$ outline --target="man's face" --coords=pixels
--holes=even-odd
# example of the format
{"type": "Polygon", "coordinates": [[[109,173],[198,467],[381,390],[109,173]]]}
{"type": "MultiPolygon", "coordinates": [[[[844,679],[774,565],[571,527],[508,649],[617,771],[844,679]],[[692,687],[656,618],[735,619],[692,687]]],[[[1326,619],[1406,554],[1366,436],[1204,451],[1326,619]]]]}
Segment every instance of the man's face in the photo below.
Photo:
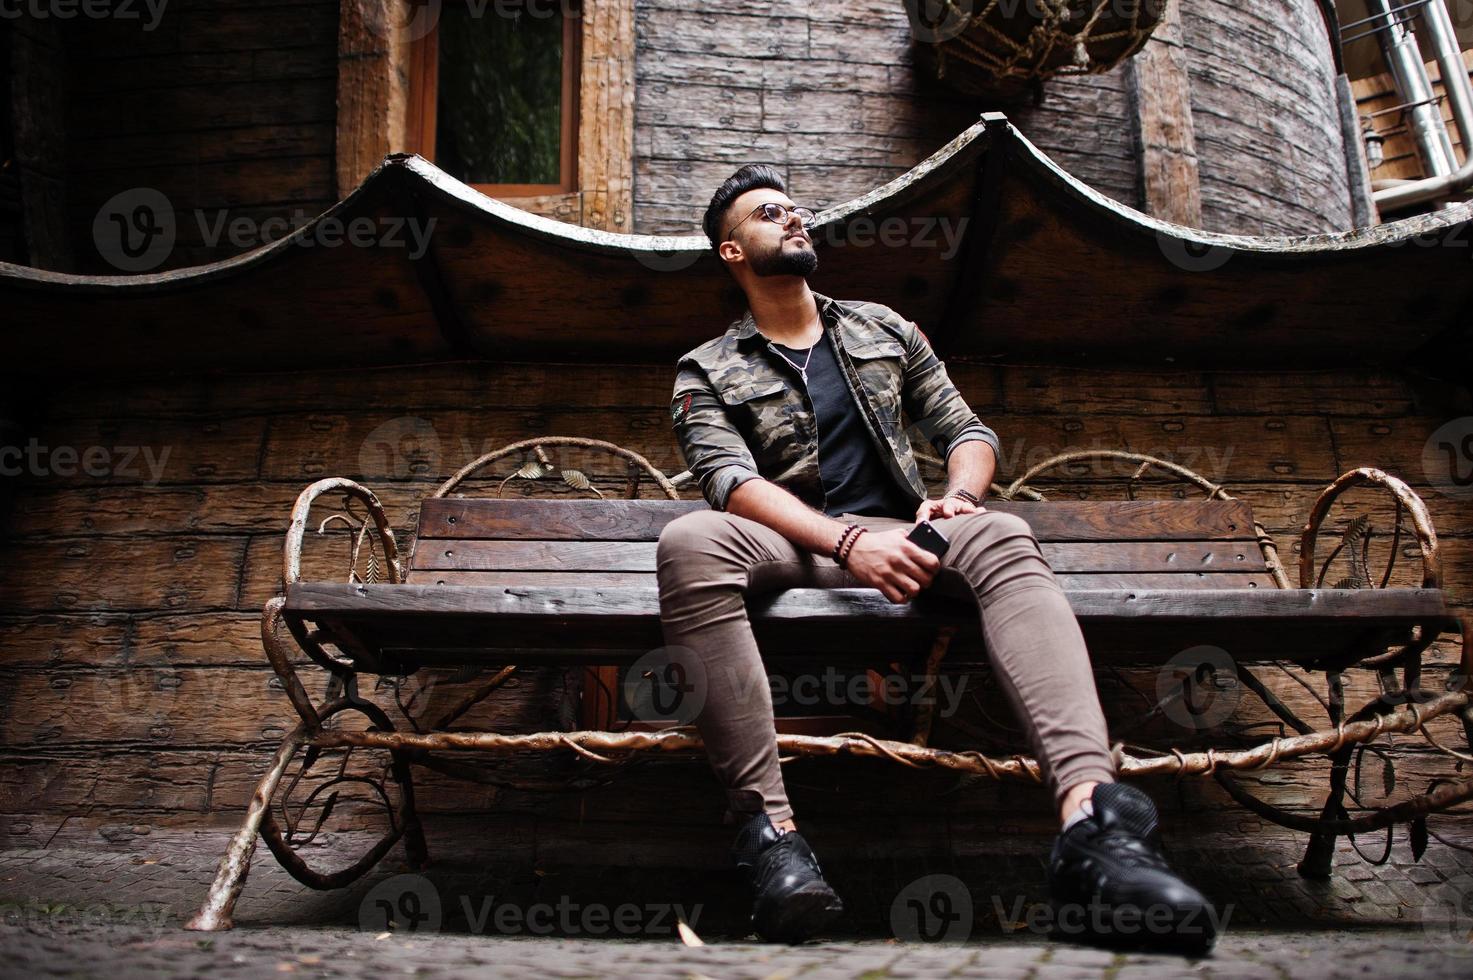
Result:
{"type": "Polygon", "coordinates": [[[756,276],[796,275],[806,278],[816,270],[818,262],[811,240],[798,217],[790,211],[782,224],[767,220],[761,212],[753,213],[763,204],[773,202],[790,209],[797,206],[788,196],[774,189],[760,188],[745,192],[734,201],[726,216],[730,239],[740,246],[747,263],[756,276]]]}

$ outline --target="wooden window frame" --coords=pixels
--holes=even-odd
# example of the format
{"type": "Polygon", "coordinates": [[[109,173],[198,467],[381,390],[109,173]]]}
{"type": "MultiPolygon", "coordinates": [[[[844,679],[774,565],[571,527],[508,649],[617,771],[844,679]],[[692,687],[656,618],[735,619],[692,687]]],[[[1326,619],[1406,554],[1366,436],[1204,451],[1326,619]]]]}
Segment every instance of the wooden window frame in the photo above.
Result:
{"type": "MultiPolygon", "coordinates": [[[[476,190],[493,197],[516,197],[572,193],[579,190],[578,152],[582,17],[580,9],[580,17],[563,17],[559,181],[555,183],[468,183],[476,190]]],[[[438,41],[439,27],[438,23],[422,37],[411,41],[409,55],[408,149],[434,162],[437,129],[438,79],[438,41]]]]}
{"type": "MultiPolygon", "coordinates": [[[[577,85],[577,114],[563,116],[577,133],[573,146],[576,178],[572,190],[543,194],[521,195],[501,190],[491,196],[544,217],[611,232],[633,231],[635,60],[635,0],[580,0],[577,85]]],[[[411,133],[412,102],[424,93],[409,89],[412,38],[404,8],[410,0],[340,0],[335,158],[335,184],[339,200],[347,198],[390,153],[416,152],[417,133],[411,133]]]]}

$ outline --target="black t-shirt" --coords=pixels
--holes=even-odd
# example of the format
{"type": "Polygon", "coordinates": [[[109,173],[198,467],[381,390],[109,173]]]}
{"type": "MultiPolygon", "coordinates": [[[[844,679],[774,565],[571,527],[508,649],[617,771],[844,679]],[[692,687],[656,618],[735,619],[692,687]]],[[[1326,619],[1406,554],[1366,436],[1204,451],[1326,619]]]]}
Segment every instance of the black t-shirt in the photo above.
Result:
{"type": "Polygon", "coordinates": [[[913,511],[908,497],[895,485],[869,435],[859,409],[841,373],[833,347],[832,332],[826,329],[808,361],[810,348],[796,350],[775,343],[771,345],[800,366],[807,362],[807,390],[815,412],[818,432],[820,477],[826,494],[825,512],[829,517],[847,513],[870,516],[909,517],[913,511]]]}

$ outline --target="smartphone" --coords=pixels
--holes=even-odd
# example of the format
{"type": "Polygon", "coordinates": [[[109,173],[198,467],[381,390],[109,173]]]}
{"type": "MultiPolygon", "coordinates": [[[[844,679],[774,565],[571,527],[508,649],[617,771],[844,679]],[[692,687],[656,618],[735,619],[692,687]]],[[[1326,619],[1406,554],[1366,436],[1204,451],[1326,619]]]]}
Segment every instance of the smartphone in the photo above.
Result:
{"type": "Polygon", "coordinates": [[[907,536],[908,540],[925,550],[939,557],[943,556],[949,547],[949,542],[945,536],[928,521],[922,519],[907,536]]]}

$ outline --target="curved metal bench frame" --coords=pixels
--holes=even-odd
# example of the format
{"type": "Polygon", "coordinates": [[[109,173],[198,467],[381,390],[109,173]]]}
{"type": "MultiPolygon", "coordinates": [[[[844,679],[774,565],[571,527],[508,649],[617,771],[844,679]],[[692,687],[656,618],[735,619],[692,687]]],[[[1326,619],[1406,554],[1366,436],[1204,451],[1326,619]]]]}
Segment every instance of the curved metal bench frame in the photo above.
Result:
{"type": "MultiPolygon", "coordinates": [[[[331,651],[320,635],[282,614],[285,597],[268,600],[261,620],[264,651],[302,722],[281,741],[222,860],[209,893],[187,929],[228,930],[258,836],[293,877],[314,889],[339,888],[364,875],[401,838],[411,867],[427,864],[427,850],[415,807],[411,766],[423,766],[461,779],[498,783],[480,767],[443,757],[448,749],[500,753],[567,750],[597,764],[617,764],[640,752],[700,751],[700,737],[685,729],[650,732],[564,731],[514,735],[442,730],[503,686],[517,669],[511,665],[476,683],[432,718],[413,715],[399,702],[411,730],[398,729],[382,708],[359,695],[355,663],[331,651]],[[312,869],[299,853],[318,833],[332,807],[333,797],[318,802],[323,793],[345,783],[368,784],[388,814],[389,828],[353,865],[327,874],[312,869]],[[326,750],[386,752],[383,781],[346,775],[346,761],[291,812],[291,793],[326,750]],[[329,675],[321,706],[308,693],[292,664],[297,650],[329,675]],[[342,731],[330,723],[345,712],[358,712],[372,723],[368,731],[342,731]],[[301,826],[314,804],[318,811],[314,827],[303,832],[301,826]],[[303,766],[282,786],[287,770],[300,753],[303,766]],[[390,777],[399,789],[397,805],[385,785],[390,777]]],[[[1473,708],[1464,686],[1473,672],[1473,617],[1462,614],[1454,620],[1425,624],[1399,649],[1367,655],[1354,665],[1377,670],[1383,695],[1345,716],[1342,669],[1327,671],[1329,727],[1316,730],[1279,701],[1246,665],[1238,667],[1238,679],[1294,732],[1246,749],[1156,752],[1118,743],[1113,750],[1122,777],[1212,775],[1236,801],[1266,820],[1312,835],[1300,872],[1313,878],[1327,876],[1336,838],[1389,828],[1410,821],[1415,851],[1426,844],[1425,817],[1473,798],[1473,779],[1436,779],[1427,791],[1352,818],[1344,804],[1353,758],[1385,734],[1419,732],[1437,752],[1459,761],[1473,761],[1473,756],[1444,746],[1426,731],[1427,721],[1456,714],[1473,746],[1473,708]],[[1233,771],[1257,771],[1287,760],[1321,754],[1331,759],[1330,792],[1319,817],[1309,817],[1254,798],[1231,777],[1233,771]],[[1460,666],[1444,692],[1421,690],[1422,654],[1450,626],[1462,634],[1460,666]]],[[[376,494],[353,480],[332,477],[309,485],[295,501],[283,552],[283,588],[301,581],[301,557],[311,510],[319,498],[341,496],[342,510],[319,523],[318,534],[339,523],[350,533],[348,582],[403,583],[405,571],[390,522],[376,494]]],[[[1390,556],[1378,588],[1390,581],[1407,514],[1418,546],[1424,588],[1440,589],[1441,573],[1436,534],[1424,503],[1406,483],[1376,468],[1358,468],[1342,475],[1319,493],[1300,538],[1299,588],[1320,587],[1331,564],[1370,532],[1348,534],[1316,570],[1315,545],[1330,509],[1345,492],[1359,486],[1378,488],[1393,496],[1397,509],[1390,556]]],[[[1037,762],[1028,756],[992,757],[977,751],[955,751],[927,746],[932,718],[922,711],[907,742],[855,732],[826,736],[779,734],[778,745],[784,757],[845,754],[884,758],[911,768],[935,767],[979,777],[1043,781],[1037,762]]],[[[668,500],[693,481],[688,471],[669,479],[643,456],[603,440],[542,436],[485,453],[453,475],[430,496],[445,497],[488,467],[518,453],[535,456],[506,479],[542,479],[555,469],[544,447],[576,447],[610,453],[629,464],[626,498],[638,498],[641,478],[648,475],[668,500]]],[[[1212,499],[1235,500],[1223,486],[1171,461],[1126,451],[1092,450],[1061,454],[1035,465],[1006,486],[993,484],[990,491],[1000,499],[1046,499],[1031,483],[1048,471],[1102,458],[1137,464],[1128,489],[1153,469],[1196,487],[1212,499]]],[[[1271,535],[1255,521],[1255,534],[1270,574],[1279,588],[1292,588],[1271,535]]],[[[933,680],[947,650],[950,634],[942,629],[927,661],[927,673],[933,680]]],[[[563,471],[566,484],[604,496],[576,471],[563,471]]],[[[942,461],[922,454],[922,461],[944,473],[942,461]]]]}

